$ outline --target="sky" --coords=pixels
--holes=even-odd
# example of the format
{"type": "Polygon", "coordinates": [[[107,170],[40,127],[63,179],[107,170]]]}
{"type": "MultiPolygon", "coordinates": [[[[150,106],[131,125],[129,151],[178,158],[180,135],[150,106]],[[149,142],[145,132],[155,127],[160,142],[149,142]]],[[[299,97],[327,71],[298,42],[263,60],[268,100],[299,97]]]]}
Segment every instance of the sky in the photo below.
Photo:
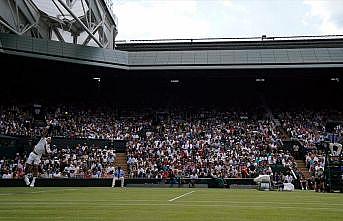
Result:
{"type": "Polygon", "coordinates": [[[259,37],[263,35],[272,36],[328,35],[343,35],[343,0],[113,0],[113,10],[118,18],[118,31],[117,40],[157,39],[204,38],[250,37],[259,37]]]}

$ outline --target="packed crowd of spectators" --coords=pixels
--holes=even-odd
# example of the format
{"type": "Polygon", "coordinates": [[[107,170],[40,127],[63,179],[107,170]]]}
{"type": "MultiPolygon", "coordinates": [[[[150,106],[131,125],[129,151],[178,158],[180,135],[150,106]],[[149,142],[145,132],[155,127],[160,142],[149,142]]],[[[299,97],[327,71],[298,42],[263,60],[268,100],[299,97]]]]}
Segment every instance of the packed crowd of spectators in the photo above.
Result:
{"type": "Polygon", "coordinates": [[[310,149],[315,148],[317,144],[324,140],[325,130],[325,124],[324,117],[325,117],[324,113],[321,113],[309,111],[298,111],[294,112],[285,112],[278,114],[282,120],[282,126],[287,132],[289,137],[298,139],[302,142],[303,146],[310,149]]]}
{"type": "Polygon", "coordinates": [[[343,113],[338,110],[322,110],[316,111],[303,109],[303,110],[290,111],[279,113],[279,117],[282,122],[282,126],[287,132],[290,138],[300,141],[304,149],[303,149],[305,164],[309,174],[306,176],[300,172],[299,177],[300,183],[302,189],[314,189],[317,191],[324,191],[324,179],[325,157],[325,153],[321,143],[324,141],[329,141],[333,143],[342,143],[343,139],[343,129],[342,125],[337,125],[333,122],[343,122],[343,113]],[[332,125],[328,125],[327,122],[332,123],[332,125]]]}
{"type": "MultiPolygon", "coordinates": [[[[112,177],[115,167],[116,154],[113,148],[83,145],[78,144],[78,145],[71,147],[66,147],[62,148],[54,146],[50,155],[50,156],[41,158],[41,168],[40,166],[41,177],[46,178],[99,178],[112,177]]],[[[0,162],[0,177],[5,178],[21,178],[24,174],[24,168],[27,154],[20,155],[22,154],[17,153],[15,159],[9,159],[3,158],[0,162]]]]}
{"type": "MultiPolygon", "coordinates": [[[[119,117],[113,110],[99,109],[86,109],[62,106],[41,110],[45,120],[52,124],[54,129],[51,134],[55,137],[78,138],[115,139],[127,141],[127,151],[128,177],[133,178],[168,178],[176,175],[186,177],[199,177],[242,178],[255,177],[260,174],[274,175],[274,179],[289,179],[291,169],[297,173],[296,164],[294,158],[290,153],[282,148],[281,133],[272,119],[263,115],[257,116],[256,112],[249,113],[235,110],[225,111],[196,111],[186,115],[181,111],[171,111],[160,115],[145,111],[126,114],[119,117]],[[287,168],[287,174],[273,173],[276,167],[287,168]]],[[[115,154],[114,150],[106,147],[87,146],[87,144],[70,147],[66,146],[53,148],[53,155],[42,161],[42,173],[44,177],[91,177],[95,178],[111,176],[114,169],[115,154]]],[[[326,112],[279,112],[278,116],[283,127],[290,137],[299,139],[308,149],[315,149],[316,144],[324,139],[326,112]]],[[[41,113],[34,110],[22,107],[0,107],[0,134],[34,137],[40,135],[41,129],[36,123],[35,117],[41,113]]],[[[13,178],[22,176],[25,159],[26,155],[17,154],[15,159],[1,159],[0,164],[1,178],[13,178]]],[[[319,166],[323,166],[323,159],[318,158],[318,152],[310,152],[306,160],[312,173],[319,166]]]]}
{"type": "Polygon", "coordinates": [[[322,151],[318,150],[313,150],[309,152],[308,152],[305,159],[306,166],[309,171],[311,176],[315,176],[316,172],[320,170],[320,169],[324,169],[325,163],[325,155],[322,151]]]}
{"type": "Polygon", "coordinates": [[[0,106],[0,134],[11,135],[30,136],[30,137],[40,133],[40,129],[38,127],[34,127],[33,125],[34,119],[31,111],[21,108],[17,106],[5,107],[0,106]]]}
{"type": "Polygon", "coordinates": [[[94,146],[82,145],[77,145],[76,147],[54,148],[50,158],[43,159],[42,165],[43,177],[50,178],[98,178],[111,177],[114,171],[115,159],[116,157],[115,150],[112,148],[94,146]]]}
{"type": "Polygon", "coordinates": [[[4,179],[21,178],[24,176],[24,171],[25,161],[23,157],[23,156],[18,153],[17,153],[14,159],[12,158],[7,158],[3,156],[0,160],[0,178],[4,179]]]}
{"type": "Polygon", "coordinates": [[[236,177],[244,177],[242,178],[254,177],[260,174],[271,174],[272,170],[271,166],[278,165],[289,167],[295,166],[293,157],[281,150],[282,141],[278,139],[278,133],[273,122],[268,120],[254,120],[247,116],[242,117],[239,113],[218,113],[202,119],[188,119],[190,120],[171,118],[161,121],[154,131],[149,131],[142,135],[134,134],[128,140],[128,163],[130,170],[129,177],[154,178],[167,178],[174,173],[180,174],[186,177],[193,175],[200,177],[219,177],[223,178],[236,177]]]}
{"type": "Polygon", "coordinates": [[[116,139],[116,126],[119,122],[114,120],[114,116],[113,111],[109,111],[98,109],[84,109],[62,106],[44,110],[27,107],[12,106],[10,107],[0,107],[0,134],[28,136],[29,137],[39,136],[42,130],[35,120],[35,116],[44,115],[45,120],[54,125],[53,136],[71,138],[116,139]]]}
{"type": "Polygon", "coordinates": [[[324,178],[325,158],[325,154],[322,150],[318,149],[312,149],[306,154],[305,159],[306,166],[309,172],[310,177],[305,184],[307,186],[304,188],[314,189],[317,191],[324,191],[324,178]]]}
{"type": "MultiPolygon", "coordinates": [[[[333,112],[333,111],[326,110],[316,111],[303,109],[301,110],[281,112],[277,114],[280,119],[282,123],[282,127],[286,130],[289,137],[294,138],[299,140],[305,148],[310,149],[317,149],[318,144],[326,139],[326,124],[329,120],[334,119],[338,121],[343,121],[343,113],[338,111],[333,112]]],[[[342,138],[343,132],[343,128],[339,126],[339,127],[334,128],[336,134],[338,134],[334,142],[342,138]]]]}

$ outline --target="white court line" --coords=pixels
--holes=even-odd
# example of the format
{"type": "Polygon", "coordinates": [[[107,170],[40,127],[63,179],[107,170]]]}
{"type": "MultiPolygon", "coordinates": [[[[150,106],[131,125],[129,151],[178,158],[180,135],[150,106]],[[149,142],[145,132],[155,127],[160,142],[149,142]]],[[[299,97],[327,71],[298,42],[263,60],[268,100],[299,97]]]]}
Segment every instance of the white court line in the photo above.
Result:
{"type": "Polygon", "coordinates": [[[25,194],[32,194],[43,193],[50,192],[48,191],[36,191],[34,192],[25,192],[25,194]]]}
{"type": "Polygon", "coordinates": [[[248,201],[234,201],[216,200],[215,201],[209,200],[198,200],[194,201],[190,200],[184,200],[183,203],[226,203],[245,204],[251,204],[255,203],[262,204],[280,204],[291,205],[289,204],[296,205],[312,204],[315,205],[317,204],[322,205],[334,205],[343,206],[343,203],[323,203],[323,201],[319,202],[320,201],[312,202],[285,202],[259,201],[254,202],[248,201]]]}
{"type": "Polygon", "coordinates": [[[167,201],[171,202],[175,200],[185,196],[193,193],[194,192],[196,191],[192,191],[187,193],[186,193],[172,199],[171,199],[167,201]]]}
{"type": "MultiPolygon", "coordinates": [[[[261,204],[287,205],[307,205],[305,204],[315,205],[338,206],[343,206],[343,203],[322,203],[324,202],[319,203],[318,201],[314,202],[282,202],[260,201],[255,202],[247,201],[242,201],[238,202],[236,201],[214,200],[184,200],[181,202],[186,203],[215,203],[240,204],[244,204],[255,205],[256,203],[261,204]]],[[[85,200],[54,200],[54,203],[58,204],[59,203],[85,203],[89,204],[94,203],[104,203],[127,202],[160,202],[164,200],[156,199],[124,199],[116,200],[110,199],[112,200],[91,200],[93,201],[85,200]]],[[[23,200],[19,201],[21,202],[15,201],[0,201],[0,205],[5,204],[13,204],[20,203],[18,204],[34,203],[43,204],[47,202],[51,202],[52,201],[40,200],[32,200],[30,199],[29,201],[23,200]]],[[[15,195],[12,193],[2,193],[0,196],[3,195],[15,195]]],[[[36,193],[40,193],[44,191],[40,191],[38,192],[29,192],[26,194],[36,193]]],[[[79,190],[77,189],[68,189],[71,190],[79,190]]],[[[46,191],[44,192],[48,192],[50,191],[46,191]]],[[[206,204],[202,204],[205,205],[206,207],[206,204]]]]}
{"type": "MultiPolygon", "coordinates": [[[[15,218],[19,218],[16,216],[0,216],[0,220],[18,220],[15,218]]],[[[37,216],[29,216],[25,215],[25,217],[26,219],[31,218],[31,220],[37,219],[40,220],[42,219],[45,220],[48,218],[45,216],[41,217],[37,216]]],[[[54,216],[53,219],[56,220],[54,219],[58,219],[62,220],[67,219],[66,217],[58,217],[54,216]]],[[[85,217],[81,218],[84,220],[85,219],[91,219],[89,218],[85,217]]],[[[90,218],[93,219],[95,218],[93,217],[90,218]]]]}
{"type": "Polygon", "coordinates": [[[67,191],[76,191],[80,189],[61,189],[59,190],[48,190],[36,191],[32,192],[34,191],[21,192],[5,193],[0,193],[0,196],[14,195],[29,194],[47,193],[61,192],[62,190],[62,192],[67,191]]]}
{"type": "MultiPolygon", "coordinates": [[[[177,203],[173,204],[167,203],[133,203],[127,204],[119,203],[112,203],[100,204],[98,203],[91,206],[94,208],[101,209],[105,209],[108,207],[116,207],[139,206],[172,206],[179,207],[177,206],[186,207],[206,207],[229,208],[252,208],[261,209],[259,208],[266,209],[264,208],[273,209],[285,209],[308,210],[325,210],[338,211],[342,212],[343,210],[343,209],[339,208],[325,207],[306,207],[286,206],[282,206],[272,207],[274,206],[267,207],[264,205],[234,205],[212,204],[207,205],[199,204],[183,204],[177,203]],[[101,208],[96,208],[99,207],[101,208]]],[[[30,203],[28,202],[24,204],[19,202],[15,204],[18,206],[26,205],[25,204],[30,206],[35,205],[42,205],[53,206],[61,205],[63,206],[72,205],[74,204],[68,203],[54,203],[54,202],[48,205],[45,203],[30,203]]],[[[32,211],[32,208],[20,208],[20,210],[28,210],[32,211]]],[[[83,209],[84,208],[80,208],[80,210],[89,210],[88,206],[87,208],[83,209]]],[[[40,210],[46,210],[44,209],[36,209],[37,211],[40,210]]],[[[78,204],[81,205],[85,205],[83,204],[78,204]]],[[[1,207],[0,210],[1,212],[1,207]]]]}
{"type": "Polygon", "coordinates": [[[28,192],[23,192],[23,194],[29,194],[44,193],[53,193],[57,192],[58,194],[58,192],[71,191],[76,191],[80,189],[61,189],[59,190],[44,190],[40,191],[28,192]]]}
{"type": "MultiPolygon", "coordinates": [[[[110,205],[108,204],[114,205],[118,202],[138,202],[138,205],[150,205],[147,203],[139,204],[139,202],[162,202],[162,200],[128,200],[123,199],[119,200],[91,200],[93,201],[85,200],[80,200],[62,201],[54,200],[53,204],[59,205],[60,204],[73,204],[77,203],[82,204],[91,204],[106,205],[110,205]]],[[[202,202],[217,203],[226,203],[230,204],[230,207],[233,207],[232,203],[235,203],[234,208],[235,206],[240,207],[253,207],[255,206],[260,207],[260,205],[256,205],[256,203],[261,204],[265,204],[269,202],[267,202],[259,201],[254,203],[250,202],[244,202],[222,201],[191,201],[185,200],[187,201],[182,201],[182,203],[198,203],[202,202]],[[245,204],[250,204],[248,205],[244,205],[245,204]],[[243,205],[239,205],[239,204],[243,204],[243,205]]],[[[1,200],[0,205],[7,204],[20,204],[25,205],[38,204],[36,205],[45,204],[52,201],[40,201],[34,200],[26,201],[21,200],[20,202],[16,201],[2,201],[1,200]]],[[[291,205],[295,204],[293,203],[273,202],[271,206],[276,205],[291,205]]],[[[223,206],[226,204],[197,204],[197,206],[223,206]]],[[[331,206],[343,206],[343,204],[328,204],[326,203],[322,205],[331,206]]],[[[162,204],[155,204],[158,205],[164,205],[162,204]]],[[[125,204],[119,204],[122,205],[127,205],[125,204]]],[[[311,207],[314,208],[319,208],[317,207],[311,207]]],[[[195,205],[193,204],[188,204],[191,205],[195,205]]],[[[165,205],[169,205],[171,204],[167,204],[165,205]]],[[[315,205],[317,204],[312,204],[315,205]]],[[[296,208],[298,207],[293,207],[296,208]]]]}

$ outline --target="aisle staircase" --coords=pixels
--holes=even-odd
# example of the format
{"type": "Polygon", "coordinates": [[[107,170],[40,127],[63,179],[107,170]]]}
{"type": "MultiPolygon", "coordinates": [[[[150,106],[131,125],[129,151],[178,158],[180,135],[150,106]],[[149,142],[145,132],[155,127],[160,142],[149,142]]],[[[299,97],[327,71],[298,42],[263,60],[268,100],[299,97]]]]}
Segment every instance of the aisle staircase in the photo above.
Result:
{"type": "Polygon", "coordinates": [[[279,116],[275,116],[275,115],[267,103],[267,102],[265,98],[262,94],[259,95],[260,101],[265,111],[266,115],[269,120],[273,121],[278,131],[280,132],[281,136],[281,140],[290,140],[290,138],[284,128],[283,128],[279,118],[279,116]]]}
{"type": "Polygon", "coordinates": [[[306,179],[310,178],[310,174],[308,170],[304,161],[302,160],[296,160],[297,167],[299,170],[300,171],[303,173],[305,179],[306,179]]]}
{"type": "Polygon", "coordinates": [[[117,152],[116,157],[115,167],[119,167],[120,166],[123,170],[125,174],[125,178],[128,178],[128,172],[127,157],[126,153],[118,153],[117,152]]]}

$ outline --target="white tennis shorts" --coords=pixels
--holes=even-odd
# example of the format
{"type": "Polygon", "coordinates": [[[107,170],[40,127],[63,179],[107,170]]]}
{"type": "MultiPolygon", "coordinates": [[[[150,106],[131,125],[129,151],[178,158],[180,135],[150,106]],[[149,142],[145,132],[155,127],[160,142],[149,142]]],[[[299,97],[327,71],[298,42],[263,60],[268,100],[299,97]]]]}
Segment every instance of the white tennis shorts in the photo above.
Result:
{"type": "Polygon", "coordinates": [[[41,160],[39,159],[41,158],[40,156],[35,154],[36,153],[31,152],[26,162],[27,164],[31,164],[32,166],[32,164],[36,165],[40,165],[39,164],[41,160]]]}

